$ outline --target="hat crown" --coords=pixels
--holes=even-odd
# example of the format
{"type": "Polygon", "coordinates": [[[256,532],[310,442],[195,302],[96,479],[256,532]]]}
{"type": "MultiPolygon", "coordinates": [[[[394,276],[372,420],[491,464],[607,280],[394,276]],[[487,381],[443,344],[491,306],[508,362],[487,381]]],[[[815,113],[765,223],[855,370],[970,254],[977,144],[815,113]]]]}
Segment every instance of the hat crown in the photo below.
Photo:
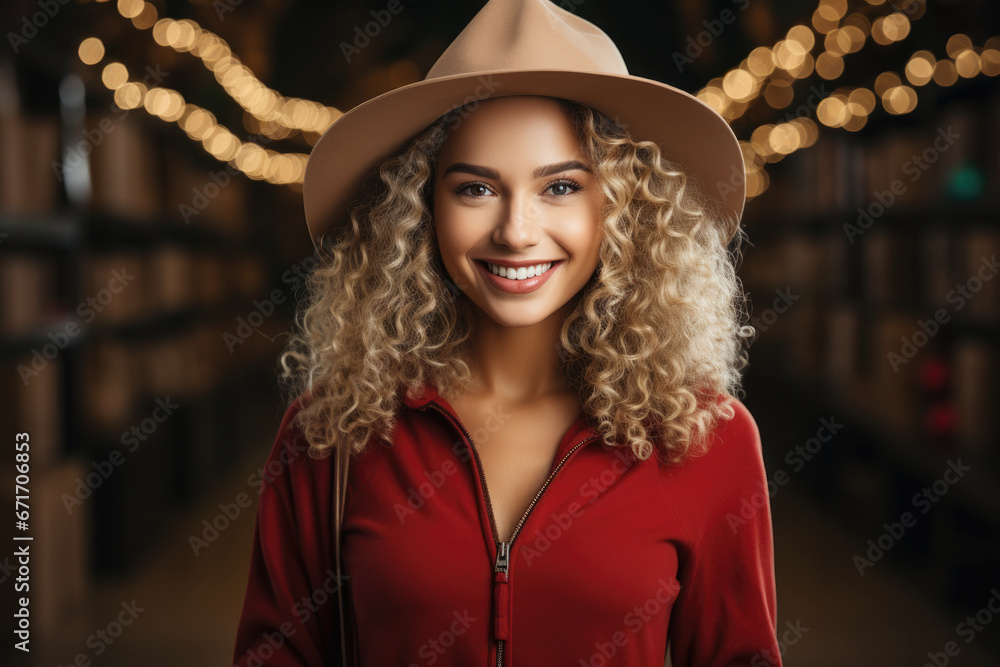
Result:
{"type": "Polygon", "coordinates": [[[595,25],[546,0],[489,0],[445,51],[428,73],[425,80],[457,75],[513,70],[566,70],[628,75],[627,67],[617,47],[607,34],[595,25]]]}
{"type": "MultiPolygon", "coordinates": [[[[698,97],[662,82],[630,75],[620,52],[608,35],[596,26],[547,0],[489,0],[444,52],[424,79],[389,91],[352,108],[329,127],[311,150],[303,182],[303,198],[308,227],[317,247],[321,236],[332,228],[346,224],[351,204],[364,199],[366,179],[377,176],[379,163],[407,148],[413,137],[448,112],[480,99],[521,95],[563,98],[590,106],[626,127],[634,139],[653,141],[660,145],[666,158],[684,167],[728,221],[741,218],[745,202],[745,166],[741,146],[726,120],[698,97]]],[[[727,224],[731,238],[738,226],[727,224]]]]}

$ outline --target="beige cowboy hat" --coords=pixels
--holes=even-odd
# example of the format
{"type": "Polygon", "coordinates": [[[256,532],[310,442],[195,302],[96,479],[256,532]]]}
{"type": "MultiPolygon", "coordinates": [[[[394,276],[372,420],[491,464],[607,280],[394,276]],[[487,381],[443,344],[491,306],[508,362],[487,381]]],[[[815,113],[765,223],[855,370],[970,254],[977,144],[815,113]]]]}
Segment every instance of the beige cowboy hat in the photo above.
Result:
{"type": "Polygon", "coordinates": [[[563,98],[589,105],[625,126],[634,139],[657,141],[667,158],[677,163],[698,181],[704,194],[719,206],[716,213],[730,219],[734,235],[745,204],[745,167],[739,143],[728,123],[713,109],[693,95],[657,81],[630,75],[618,48],[602,29],[546,0],[489,0],[444,52],[422,81],[399,87],[360,104],[336,120],[314,146],[307,161],[303,186],[304,208],[308,229],[317,248],[321,235],[347,221],[348,206],[361,195],[362,182],[384,160],[402,151],[412,138],[449,110],[485,98],[519,95],[537,95],[563,98]]]}

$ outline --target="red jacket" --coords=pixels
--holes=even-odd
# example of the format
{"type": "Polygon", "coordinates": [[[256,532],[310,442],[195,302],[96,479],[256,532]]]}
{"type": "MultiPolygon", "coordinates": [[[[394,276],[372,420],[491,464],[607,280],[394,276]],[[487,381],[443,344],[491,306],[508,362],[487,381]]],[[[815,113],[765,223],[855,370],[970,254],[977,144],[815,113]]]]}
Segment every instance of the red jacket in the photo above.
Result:
{"type": "MultiPolygon", "coordinates": [[[[669,643],[673,666],[781,665],[776,633],[776,606],[770,509],[758,427],[743,404],[735,401],[736,417],[719,425],[708,453],[677,466],[635,459],[628,450],[604,448],[597,433],[578,420],[563,437],[548,479],[510,542],[504,569],[478,456],[455,412],[437,392],[430,388],[421,398],[405,397],[391,447],[374,438],[366,452],[351,462],[343,528],[342,557],[346,577],[345,608],[357,665],[382,667],[498,665],[502,645],[502,665],[525,667],[627,665],[637,667],[662,667],[669,643]]],[[[333,459],[308,459],[304,437],[289,422],[301,405],[301,396],[287,411],[263,472],[246,595],[236,638],[234,664],[241,667],[341,665],[338,606],[333,550],[333,459]]]]}

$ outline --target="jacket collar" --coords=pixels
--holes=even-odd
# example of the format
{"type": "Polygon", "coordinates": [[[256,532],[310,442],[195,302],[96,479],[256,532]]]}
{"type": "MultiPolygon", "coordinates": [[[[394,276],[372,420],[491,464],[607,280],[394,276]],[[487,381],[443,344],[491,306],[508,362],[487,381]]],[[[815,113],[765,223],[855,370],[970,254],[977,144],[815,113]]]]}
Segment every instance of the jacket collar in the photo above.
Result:
{"type": "MultiPolygon", "coordinates": [[[[418,410],[423,409],[432,403],[449,412],[457,421],[458,417],[454,410],[430,383],[425,383],[424,391],[418,392],[405,387],[401,388],[402,401],[405,405],[418,410]]],[[[598,432],[588,426],[585,418],[582,414],[569,429],[559,446],[553,466],[574,446],[584,440],[599,436],[598,432]]]]}
{"type": "Polygon", "coordinates": [[[438,399],[439,395],[436,389],[429,383],[425,383],[425,387],[422,393],[413,390],[406,387],[402,387],[402,399],[403,403],[411,408],[420,409],[433,400],[438,399]]]}

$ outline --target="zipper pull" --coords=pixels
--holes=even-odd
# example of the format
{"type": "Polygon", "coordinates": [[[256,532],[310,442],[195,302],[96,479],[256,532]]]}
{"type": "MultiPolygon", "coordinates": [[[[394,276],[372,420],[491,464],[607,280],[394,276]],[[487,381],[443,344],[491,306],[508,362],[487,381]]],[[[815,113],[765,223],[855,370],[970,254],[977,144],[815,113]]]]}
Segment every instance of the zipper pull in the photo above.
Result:
{"type": "Polygon", "coordinates": [[[494,601],[494,636],[499,641],[507,640],[508,635],[508,582],[507,577],[508,569],[509,543],[501,542],[498,546],[497,558],[495,568],[494,601]]]}

